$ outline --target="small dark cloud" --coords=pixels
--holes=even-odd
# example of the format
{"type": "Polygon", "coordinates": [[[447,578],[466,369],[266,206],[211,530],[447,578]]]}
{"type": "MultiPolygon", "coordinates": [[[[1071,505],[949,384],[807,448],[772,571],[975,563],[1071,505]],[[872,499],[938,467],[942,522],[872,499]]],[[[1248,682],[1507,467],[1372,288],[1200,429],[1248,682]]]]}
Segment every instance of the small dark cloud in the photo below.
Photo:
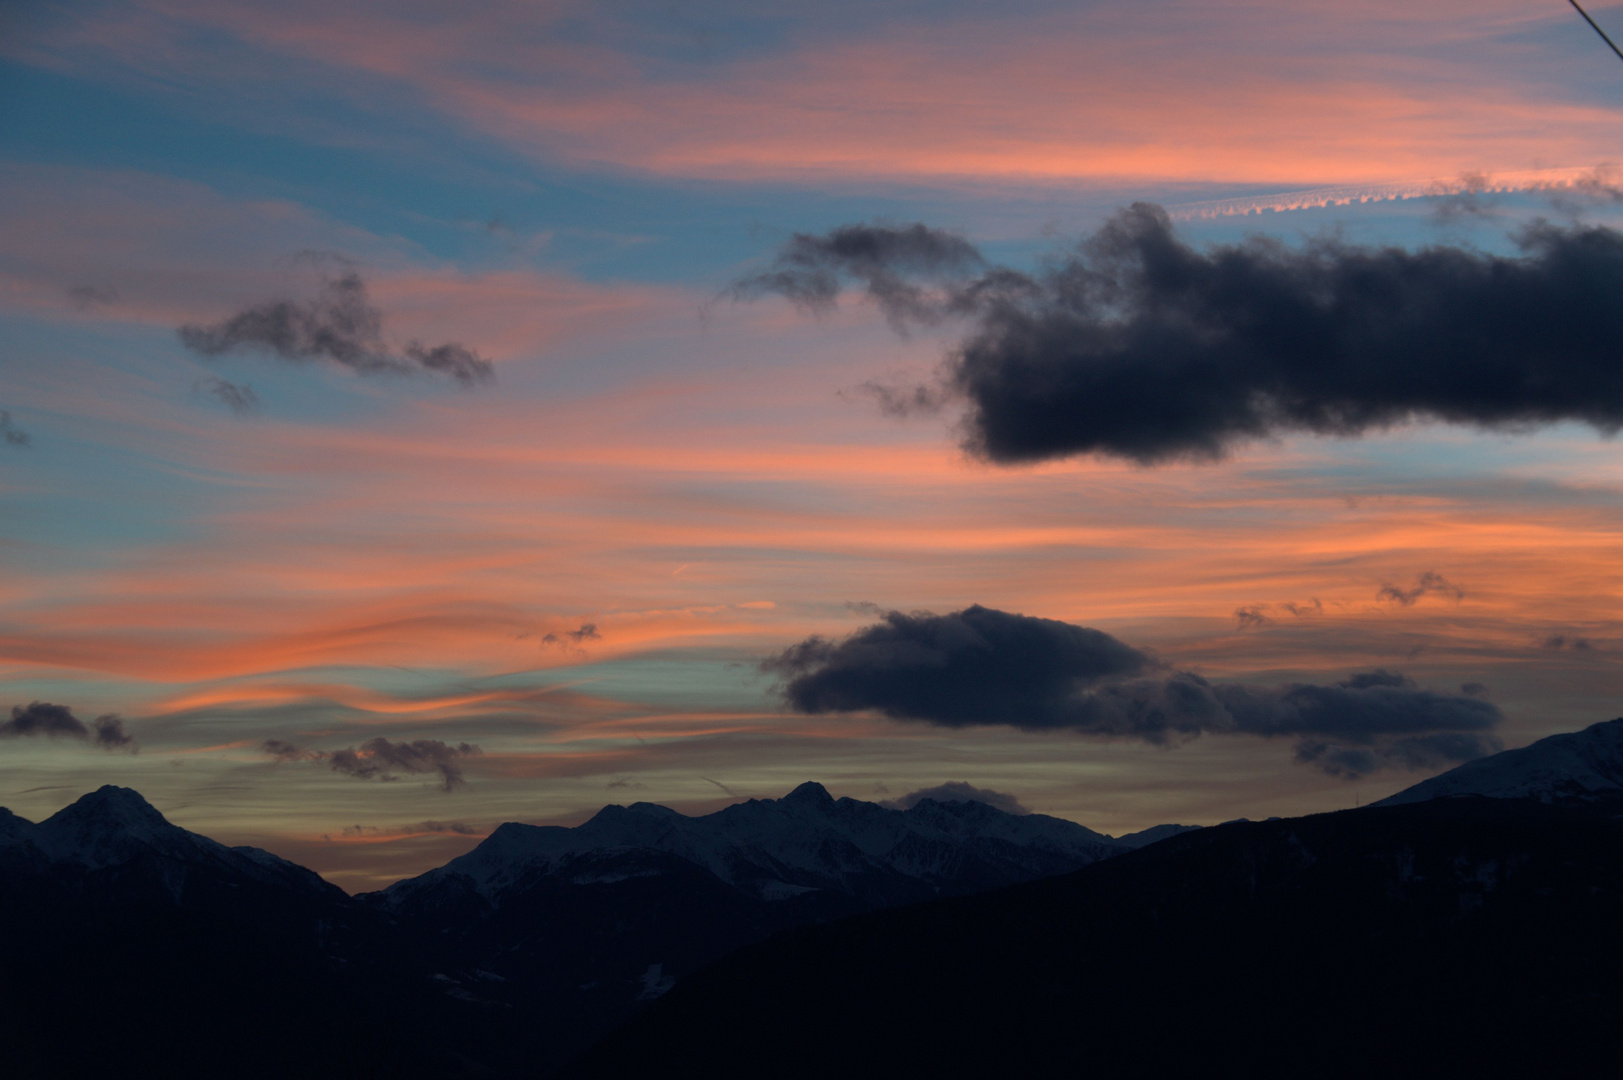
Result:
{"type": "Polygon", "coordinates": [[[596,625],[592,623],[583,623],[580,627],[574,630],[559,632],[550,632],[542,637],[541,644],[579,647],[588,640],[601,640],[601,636],[596,625]]]}
{"type": "Polygon", "coordinates": [[[494,377],[494,366],[467,347],[456,342],[427,347],[414,340],[398,351],[384,339],[382,312],[371,302],[360,274],[353,271],[323,280],[314,298],[306,300],[283,299],[247,308],[228,318],[210,325],[184,325],[176,331],[186,348],[210,358],[244,350],[266,352],[290,362],[327,361],[361,374],[421,371],[446,374],[467,386],[494,377]]]}
{"type": "Polygon", "coordinates": [[[118,291],[111,288],[102,288],[86,285],[81,285],[68,289],[67,294],[72,305],[81,310],[87,310],[93,307],[116,303],[120,298],[118,291]]]}
{"type": "Polygon", "coordinates": [[[957,235],[920,224],[900,226],[858,224],[842,226],[820,236],[798,233],[782,246],[770,267],[737,280],[727,292],[736,301],[772,294],[781,296],[807,311],[820,315],[833,309],[844,286],[854,283],[875,303],[899,332],[910,322],[937,323],[954,305],[953,297],[984,271],[985,261],[972,244],[957,235]]]}
{"type": "Polygon", "coordinates": [[[642,789],[645,785],[627,778],[618,778],[609,782],[606,786],[606,790],[629,789],[642,789]]]}
{"type": "Polygon", "coordinates": [[[1414,586],[1406,589],[1389,583],[1384,585],[1377,593],[1377,599],[1391,601],[1405,607],[1411,606],[1423,596],[1437,595],[1450,597],[1459,602],[1465,595],[1463,590],[1435,572],[1427,571],[1418,577],[1414,586]]]}
{"type": "Polygon", "coordinates": [[[1489,695],[1489,689],[1484,683],[1472,681],[1461,684],[1460,691],[1467,695],[1475,697],[1483,697],[1489,695]]]}
{"type": "Polygon", "coordinates": [[[1299,738],[1318,751],[1299,751],[1299,759],[1349,772],[1355,760],[1387,766],[1466,746],[1465,739],[1432,747],[1403,740],[1443,733],[1483,734],[1501,722],[1498,707],[1477,698],[1427,691],[1402,674],[1385,670],[1358,673],[1332,685],[1213,683],[1190,671],[1171,671],[1148,655],[1098,630],[975,606],[950,615],[887,613],[882,620],[837,642],[813,636],[762,663],[763,669],[785,678],[779,689],[790,708],[808,714],[872,711],[888,717],[946,727],[1007,726],[1029,731],[1071,730],[1084,735],[1131,738],[1166,745],[1207,733],[1299,738]]]}
{"type": "Polygon", "coordinates": [[[475,836],[484,835],[485,830],[473,825],[459,821],[447,821],[430,820],[402,826],[401,831],[411,833],[448,833],[467,836],[475,836]]]}
{"type": "Polygon", "coordinates": [[[1558,633],[1545,638],[1540,642],[1543,648],[1555,650],[1569,650],[1583,652],[1593,651],[1595,647],[1591,641],[1580,636],[1558,633]]]}
{"type": "Polygon", "coordinates": [[[380,736],[363,742],[359,747],[334,751],[328,757],[332,770],[352,777],[393,781],[398,773],[421,774],[439,774],[444,790],[448,792],[465,783],[460,764],[461,759],[481,753],[479,747],[465,743],[452,746],[438,740],[421,740],[393,742],[380,736]]]}
{"type": "Polygon", "coordinates": [[[882,614],[884,610],[881,606],[869,601],[846,601],[843,606],[847,611],[864,616],[877,616],[882,614]]]}
{"type": "Polygon", "coordinates": [[[0,736],[14,737],[43,735],[49,738],[68,737],[82,739],[89,739],[89,730],[72,712],[68,707],[37,701],[25,706],[12,706],[10,720],[0,724],[0,736]]]}
{"type": "Polygon", "coordinates": [[[1234,615],[1236,622],[1236,628],[1240,630],[1257,629],[1271,624],[1273,620],[1265,614],[1266,605],[1252,605],[1236,609],[1234,615]]]}
{"type": "Polygon", "coordinates": [[[99,747],[109,750],[134,748],[134,738],[125,732],[122,718],[115,714],[108,714],[96,718],[92,723],[95,744],[99,747]]]}
{"type": "Polygon", "coordinates": [[[317,760],[325,756],[320,751],[304,749],[290,742],[279,739],[268,739],[261,743],[260,751],[279,761],[294,761],[317,760]]]}
{"type": "Polygon", "coordinates": [[[0,439],[7,445],[15,447],[24,448],[31,445],[31,437],[27,432],[15,427],[10,412],[5,410],[0,410],[0,439]]]}
{"type": "Polygon", "coordinates": [[[1031,813],[1015,795],[976,787],[964,781],[952,781],[911,792],[880,804],[895,809],[910,809],[926,799],[942,802],[974,802],[981,803],[1010,814],[1023,815],[1031,813]]]}
{"type": "Polygon", "coordinates": [[[1489,192],[1490,179],[1483,173],[1468,173],[1461,177],[1457,190],[1436,198],[1430,217],[1431,223],[1442,226],[1454,225],[1466,219],[1491,220],[1499,216],[1497,202],[1489,192]]]}
{"type": "MultiPolygon", "coordinates": [[[[1034,275],[988,265],[967,241],[919,225],[901,229],[858,225],[791,239],[768,269],[734,284],[735,299],[777,294],[811,311],[827,310],[849,284],[870,296],[896,327],[962,317],[970,328],[950,354],[936,388],[964,404],[967,450],[1002,465],[1093,453],[1149,464],[1220,459],[1241,443],[1298,433],[1351,438],[1410,422],[1433,421],[1515,433],[1562,421],[1581,421],[1610,436],[1623,427],[1623,375],[1613,343],[1623,338],[1623,233],[1601,226],[1537,222],[1514,236],[1521,253],[1509,257],[1456,246],[1369,248],[1327,238],[1292,247],[1264,237],[1197,250],[1178,236],[1162,207],[1138,202],[1034,275]]],[[[936,404],[935,394],[895,387],[875,396],[892,412],[936,404]]],[[[1593,197],[1613,189],[1597,178],[1593,197]]]]}
{"type": "Polygon", "coordinates": [[[954,400],[952,394],[939,384],[921,381],[893,381],[871,380],[858,385],[856,393],[871,398],[878,406],[883,415],[895,417],[928,416],[938,414],[954,400]]]}
{"type": "Polygon", "coordinates": [[[447,343],[429,347],[413,340],[404,347],[404,354],[425,370],[450,376],[464,385],[470,385],[493,378],[494,370],[490,362],[479,356],[474,350],[457,343],[447,343]]]}
{"type": "Polygon", "coordinates": [[[198,380],[193,385],[194,391],[211,396],[239,416],[252,415],[260,411],[261,402],[250,384],[238,384],[218,377],[210,377],[198,380]]]}
{"type": "Polygon", "coordinates": [[[68,738],[89,742],[104,750],[136,750],[135,739],[125,731],[122,718],[112,713],[95,718],[88,726],[74,715],[69,707],[37,701],[25,706],[12,706],[10,720],[0,723],[0,737],[25,737],[44,736],[51,739],[68,738]]]}

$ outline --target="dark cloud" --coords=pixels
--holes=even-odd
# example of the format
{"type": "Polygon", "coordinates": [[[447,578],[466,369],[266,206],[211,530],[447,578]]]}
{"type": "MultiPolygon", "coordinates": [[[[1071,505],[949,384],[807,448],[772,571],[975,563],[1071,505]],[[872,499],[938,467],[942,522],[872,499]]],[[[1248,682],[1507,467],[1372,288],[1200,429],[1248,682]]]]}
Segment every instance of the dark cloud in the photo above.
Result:
{"type": "Polygon", "coordinates": [[[1262,603],[1246,605],[1236,609],[1234,615],[1237,630],[1259,629],[1274,623],[1276,619],[1268,612],[1281,611],[1299,619],[1323,614],[1323,603],[1316,597],[1306,603],[1286,602],[1276,604],[1262,603]]]}
{"type": "Polygon", "coordinates": [[[25,706],[12,706],[10,720],[0,723],[0,737],[30,737],[42,735],[51,739],[64,737],[93,743],[102,749],[136,751],[135,740],[124,729],[122,718],[113,713],[98,717],[88,726],[74,715],[69,707],[37,701],[25,706]]]}
{"type": "Polygon", "coordinates": [[[414,341],[397,351],[384,339],[382,313],[372,304],[360,274],[353,272],[324,279],[313,300],[280,300],[248,308],[209,326],[186,325],[177,329],[184,346],[208,358],[243,350],[265,351],[288,361],[329,361],[359,373],[426,371],[447,374],[466,385],[493,378],[493,366],[464,345],[450,343],[429,347],[414,341]]]}
{"type": "Polygon", "coordinates": [[[29,736],[44,735],[50,738],[65,737],[89,739],[89,730],[72,712],[68,707],[37,701],[25,706],[12,706],[10,720],[0,724],[0,736],[29,736]]]}
{"type": "Polygon", "coordinates": [[[733,299],[750,299],[768,294],[780,295],[806,310],[820,314],[832,309],[842,288],[854,281],[901,332],[908,322],[935,323],[958,304],[957,298],[986,267],[981,254],[962,237],[920,224],[902,226],[860,225],[841,226],[822,236],[797,233],[781,247],[774,262],[767,269],[741,278],[728,290],[733,299]]]}
{"type": "Polygon", "coordinates": [[[15,427],[9,411],[0,410],[0,438],[5,444],[16,447],[28,447],[31,443],[31,436],[26,432],[15,427]]]}
{"type": "Polygon", "coordinates": [[[1435,572],[1428,571],[1420,575],[1414,586],[1407,589],[1389,583],[1384,585],[1377,593],[1377,599],[1390,600],[1404,607],[1411,606],[1422,597],[1428,595],[1440,595],[1450,597],[1457,601],[1463,599],[1465,594],[1463,590],[1435,572]]]}
{"type": "Polygon", "coordinates": [[[387,781],[396,780],[396,773],[425,774],[439,774],[445,791],[450,792],[465,782],[461,770],[460,759],[481,753],[479,747],[465,743],[452,746],[438,740],[421,740],[392,742],[381,736],[363,742],[359,747],[335,751],[328,756],[332,770],[354,777],[387,781]]]}
{"type": "Polygon", "coordinates": [[[1295,757],[1298,762],[1314,765],[1330,775],[1355,780],[1383,768],[1434,769],[1476,759],[1503,750],[1503,742],[1492,735],[1470,732],[1444,732],[1429,735],[1398,738],[1378,747],[1338,744],[1321,740],[1303,740],[1297,745],[1295,757]]]}
{"type": "Polygon", "coordinates": [[[1485,684],[1473,681],[1461,684],[1460,691],[1466,695],[1479,697],[1488,695],[1489,689],[1485,684]]]}
{"type": "Polygon", "coordinates": [[[108,750],[134,748],[134,738],[125,732],[122,718],[115,714],[108,714],[96,718],[92,723],[95,745],[108,750]]]}
{"type": "Polygon", "coordinates": [[[1265,237],[1198,251],[1178,238],[1164,209],[1139,202],[1036,275],[994,267],[967,278],[983,261],[962,239],[932,258],[945,233],[852,226],[820,237],[795,236],[770,268],[735,285],[737,299],[775,293],[814,310],[834,304],[844,282],[855,281],[898,324],[967,316],[972,326],[948,360],[940,383],[918,395],[893,387],[880,400],[894,412],[937,401],[935,390],[946,389],[966,405],[967,449],[999,464],[1096,453],[1145,463],[1219,459],[1242,442],[1300,432],[1349,438],[1420,419],[1514,432],[1561,421],[1582,421],[1609,435],[1623,427],[1623,304],[1623,234],[1605,227],[1535,223],[1516,236],[1521,253],[1511,258],[1459,247],[1367,248],[1328,238],[1293,248],[1265,237]]]}
{"type": "Polygon", "coordinates": [[[197,380],[193,385],[194,390],[213,397],[239,416],[256,414],[261,408],[260,400],[250,384],[238,384],[216,377],[197,380]]]}
{"type": "Polygon", "coordinates": [[[1234,613],[1237,629],[1242,630],[1260,628],[1270,624],[1274,621],[1264,613],[1266,605],[1251,605],[1237,609],[1234,613]]]}
{"type": "Polygon", "coordinates": [[[942,802],[973,802],[982,803],[1010,814],[1022,815],[1031,813],[1015,795],[976,787],[964,781],[951,781],[935,786],[917,790],[881,804],[888,807],[906,810],[927,799],[942,802]]]}
{"type": "Polygon", "coordinates": [[[1583,652],[1593,651],[1595,645],[1589,640],[1579,636],[1567,634],[1554,634],[1542,640],[1541,645],[1545,648],[1555,650],[1561,650],[1565,649],[1583,652]]]}
{"type": "Polygon", "coordinates": [[[470,385],[493,378],[494,370],[490,362],[482,358],[473,350],[458,343],[446,343],[428,348],[415,340],[405,346],[404,355],[426,370],[448,375],[465,385],[470,385]]]}
{"type": "Polygon", "coordinates": [[[477,836],[484,835],[485,830],[473,825],[459,821],[448,821],[428,820],[401,827],[401,831],[409,833],[448,833],[467,836],[477,836]]]}
{"type": "Polygon", "coordinates": [[[1490,220],[1499,216],[1497,201],[1489,192],[1490,179],[1482,173],[1468,173],[1461,178],[1458,190],[1436,198],[1430,217],[1433,223],[1442,226],[1452,225],[1466,219],[1490,220]]]}
{"type": "Polygon", "coordinates": [[[590,640],[601,640],[601,636],[596,625],[592,623],[584,623],[577,629],[560,633],[550,632],[541,638],[542,644],[572,645],[578,647],[584,642],[590,640]]]}
{"type": "Polygon", "coordinates": [[[1502,719],[1497,707],[1475,697],[1429,692],[1401,674],[1383,670],[1359,673],[1333,685],[1213,683],[1192,672],[1170,671],[1149,656],[1098,630],[977,607],[948,615],[887,613],[882,621],[837,642],[813,636],[764,662],[764,669],[785,677],[780,691],[791,708],[806,713],[873,711],[889,717],[949,727],[1004,725],[1028,731],[1069,730],[1088,735],[1136,738],[1156,744],[1171,744],[1206,732],[1301,739],[1316,752],[1299,751],[1298,758],[1344,774],[1354,773],[1353,760],[1379,767],[1413,767],[1491,744],[1484,734],[1502,719]],[[1444,734],[1473,736],[1438,742],[1414,741],[1444,734]]]}
{"type": "Polygon", "coordinates": [[[888,612],[881,621],[836,643],[814,635],[765,662],[764,668],[787,678],[782,691],[793,708],[809,714],[873,709],[896,719],[924,720],[943,725],[1004,724],[1032,728],[1070,726],[1078,690],[1105,678],[1138,673],[1152,666],[1150,658],[1105,633],[1057,621],[1006,613],[977,605],[953,614],[888,612]]]}
{"type": "Polygon", "coordinates": [[[260,745],[260,751],[279,761],[293,761],[316,760],[325,756],[319,751],[304,749],[290,742],[279,739],[267,739],[260,745]]]}

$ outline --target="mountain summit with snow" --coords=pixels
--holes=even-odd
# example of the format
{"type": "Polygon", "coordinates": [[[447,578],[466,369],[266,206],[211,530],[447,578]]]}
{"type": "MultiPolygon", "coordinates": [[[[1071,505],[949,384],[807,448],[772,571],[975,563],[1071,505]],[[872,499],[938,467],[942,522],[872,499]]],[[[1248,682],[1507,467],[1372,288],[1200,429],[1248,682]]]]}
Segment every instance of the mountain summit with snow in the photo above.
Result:
{"type": "Polygon", "coordinates": [[[230,885],[255,884],[326,898],[342,897],[342,893],[313,872],[257,848],[227,846],[174,825],[136,791],[110,784],[86,794],[38,825],[0,808],[0,865],[14,873],[25,869],[59,878],[91,874],[116,875],[126,889],[142,884],[179,900],[188,885],[203,879],[230,885]]]}
{"type": "Polygon", "coordinates": [[[980,801],[923,799],[905,811],[851,798],[834,799],[822,785],[807,781],[780,799],[752,799],[697,818],[651,803],[608,806],[576,828],[503,824],[474,850],[420,877],[399,882],[373,897],[388,910],[399,913],[441,904],[454,893],[494,906],[552,876],[584,881],[603,873],[655,875],[673,857],[758,900],[777,901],[816,892],[854,897],[916,892],[918,898],[969,891],[1063,873],[1127,850],[1114,840],[1070,821],[1037,814],[1011,814],[980,801]],[[645,866],[631,868],[641,853],[645,866]]]}
{"type": "Polygon", "coordinates": [[[1549,736],[1525,747],[1474,760],[1392,795],[1372,805],[1392,806],[1452,796],[1473,795],[1500,798],[1535,799],[1546,802],[1623,793],[1623,718],[1594,724],[1579,732],[1549,736]]]}

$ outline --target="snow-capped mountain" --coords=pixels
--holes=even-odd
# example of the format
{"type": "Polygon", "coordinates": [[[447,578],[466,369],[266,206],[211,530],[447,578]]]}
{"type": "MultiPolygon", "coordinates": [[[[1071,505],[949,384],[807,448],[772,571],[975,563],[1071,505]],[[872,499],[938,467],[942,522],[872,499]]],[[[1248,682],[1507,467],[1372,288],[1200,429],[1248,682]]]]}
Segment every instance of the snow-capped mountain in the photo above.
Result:
{"type": "MultiPolygon", "coordinates": [[[[1010,814],[980,802],[923,800],[906,811],[848,798],[835,799],[819,784],[808,781],[781,799],[754,799],[702,817],[690,817],[651,803],[606,807],[583,825],[573,828],[503,824],[473,851],[417,878],[400,882],[372,897],[389,911],[407,912],[446,894],[474,894],[493,905],[547,877],[561,874],[587,882],[604,856],[640,852],[683,860],[760,900],[781,900],[819,890],[853,896],[898,879],[929,888],[923,895],[1003,884],[1065,872],[1126,850],[1122,844],[1073,822],[1037,814],[1010,814]]],[[[654,861],[642,872],[619,864],[612,873],[660,873],[654,861]]]]}
{"type": "Polygon", "coordinates": [[[1581,731],[1547,737],[1520,749],[1509,750],[1467,763],[1404,790],[1372,805],[1385,806],[1419,802],[1448,796],[1475,795],[1497,798],[1531,798],[1547,801],[1623,793],[1623,718],[1595,724],[1581,731]]]}
{"type": "Polygon", "coordinates": [[[14,873],[24,867],[59,877],[120,871],[160,885],[177,901],[191,880],[201,875],[231,884],[253,883],[326,899],[342,899],[343,893],[311,871],[255,847],[229,847],[171,824],[135,790],[109,785],[87,794],[37,825],[0,808],[0,858],[14,873]]]}

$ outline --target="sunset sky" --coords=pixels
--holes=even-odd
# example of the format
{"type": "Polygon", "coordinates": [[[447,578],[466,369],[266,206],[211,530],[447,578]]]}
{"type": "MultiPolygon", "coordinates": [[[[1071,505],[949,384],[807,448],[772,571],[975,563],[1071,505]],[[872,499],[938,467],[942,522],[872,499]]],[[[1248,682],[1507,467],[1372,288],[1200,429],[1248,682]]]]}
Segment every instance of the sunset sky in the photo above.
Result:
{"type": "MultiPolygon", "coordinates": [[[[608,803],[648,800],[696,813],[818,779],[835,794],[877,800],[960,780],[1105,832],[1330,810],[1386,796],[1452,763],[1385,756],[1372,768],[1331,770],[1292,734],[1205,728],[1161,740],[1072,726],[898,719],[881,708],[799,710],[779,654],[816,634],[834,644],[900,613],[985,608],[1100,630],[1174,671],[1220,686],[1333,686],[1374,670],[1405,676],[1411,691],[1494,711],[1490,737],[1509,747],[1623,714],[1623,447],[1581,408],[1490,424],[1387,417],[1331,435],[1289,427],[1225,436],[1214,454],[1061,446],[1015,458],[986,450],[977,399],[941,380],[996,315],[947,306],[903,318],[845,262],[835,303],[813,304],[768,276],[846,225],[959,239],[973,253],[953,273],[1094,266],[1083,243],[1134,202],[1159,204],[1179,242],[1200,254],[1222,245],[1282,264],[1394,247],[1534,267],[1530,235],[1623,228],[1623,66],[1564,0],[980,4],[894,0],[813,4],[179,0],[19,2],[0,8],[0,714],[0,804],[36,821],[104,782],[136,787],[174,822],[229,843],[255,843],[360,890],[438,865],[505,820],[573,825],[608,803]],[[274,310],[313,320],[359,314],[362,349],[277,350],[256,327],[274,310]],[[881,408],[922,386],[928,408],[881,408]]],[[[1623,7],[1594,6],[1597,23],[1623,34],[1623,7]]]]}

